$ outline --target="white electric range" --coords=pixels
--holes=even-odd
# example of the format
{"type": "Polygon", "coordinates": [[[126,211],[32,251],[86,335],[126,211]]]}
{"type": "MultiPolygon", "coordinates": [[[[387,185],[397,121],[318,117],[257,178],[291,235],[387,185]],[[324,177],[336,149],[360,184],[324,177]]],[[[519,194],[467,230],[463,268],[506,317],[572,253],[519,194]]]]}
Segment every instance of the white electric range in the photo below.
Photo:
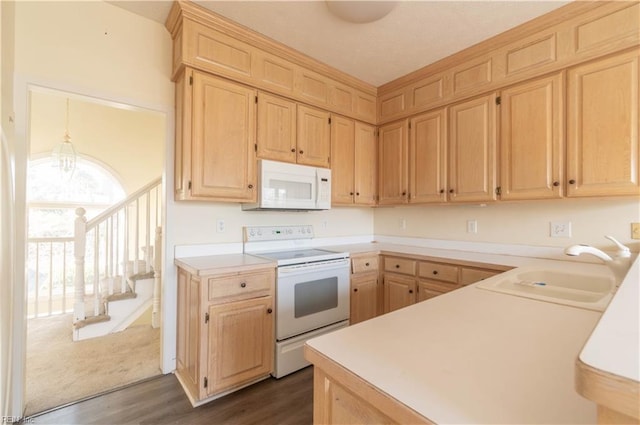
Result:
{"type": "Polygon", "coordinates": [[[309,225],[297,225],[295,226],[257,226],[244,228],[244,253],[277,261],[276,294],[276,306],[275,377],[279,378],[309,365],[303,357],[303,345],[307,339],[347,326],[349,322],[349,293],[350,261],[348,252],[334,252],[313,247],[313,227],[309,225]]]}

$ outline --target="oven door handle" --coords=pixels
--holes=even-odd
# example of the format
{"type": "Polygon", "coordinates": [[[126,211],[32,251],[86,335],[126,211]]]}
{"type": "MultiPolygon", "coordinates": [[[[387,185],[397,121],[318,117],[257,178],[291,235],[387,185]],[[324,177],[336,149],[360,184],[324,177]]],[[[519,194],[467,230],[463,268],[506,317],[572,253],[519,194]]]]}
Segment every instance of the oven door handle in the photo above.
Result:
{"type": "Polygon", "coordinates": [[[297,273],[316,270],[331,270],[345,267],[348,267],[350,260],[348,259],[338,259],[340,260],[323,261],[323,262],[284,266],[278,267],[278,274],[293,273],[297,273]]]}

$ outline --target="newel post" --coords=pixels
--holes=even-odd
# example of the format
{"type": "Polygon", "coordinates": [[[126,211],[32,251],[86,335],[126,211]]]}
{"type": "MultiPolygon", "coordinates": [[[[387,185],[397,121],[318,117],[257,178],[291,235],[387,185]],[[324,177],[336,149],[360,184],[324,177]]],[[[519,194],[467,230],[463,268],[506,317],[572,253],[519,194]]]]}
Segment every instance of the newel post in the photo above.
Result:
{"type": "Polygon", "coordinates": [[[85,292],[85,278],[84,273],[85,267],[84,263],[85,255],[86,233],[86,226],[87,220],[85,216],[86,212],[84,208],[77,208],[75,211],[77,216],[75,220],[74,231],[74,249],[75,265],[74,288],[74,322],[86,319],[84,300],[85,292]]]}
{"type": "Polygon", "coordinates": [[[154,258],[154,283],[153,294],[152,317],[152,327],[156,328],[160,327],[161,318],[160,317],[160,304],[161,282],[162,256],[162,227],[156,227],[154,258]]]}

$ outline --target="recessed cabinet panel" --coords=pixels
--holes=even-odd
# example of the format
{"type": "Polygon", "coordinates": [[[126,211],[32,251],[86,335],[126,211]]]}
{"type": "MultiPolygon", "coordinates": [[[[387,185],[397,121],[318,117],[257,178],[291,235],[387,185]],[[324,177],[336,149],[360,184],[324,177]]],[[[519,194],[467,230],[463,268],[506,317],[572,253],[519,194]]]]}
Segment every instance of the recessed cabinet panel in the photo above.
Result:
{"type": "Polygon", "coordinates": [[[355,138],[354,142],[355,148],[355,167],[354,184],[355,194],[354,203],[360,205],[375,205],[377,193],[377,162],[378,150],[375,127],[364,123],[355,122],[355,138]]]}
{"type": "Polygon", "coordinates": [[[640,195],[639,172],[639,110],[638,106],[639,90],[639,59],[637,51],[586,64],[568,71],[568,106],[567,189],[568,196],[597,196],[640,195]]]}
{"type": "Polygon", "coordinates": [[[273,308],[273,298],[269,296],[242,301],[211,306],[209,312],[211,323],[209,327],[209,356],[208,369],[211,376],[211,381],[208,386],[208,394],[212,395],[256,379],[256,377],[268,375],[272,371],[274,338],[273,333],[273,313],[269,311],[273,308]]]}
{"type": "Polygon", "coordinates": [[[355,195],[354,184],[354,177],[355,147],[354,140],[355,134],[354,127],[355,129],[354,121],[349,119],[333,115],[332,117],[331,132],[332,178],[332,204],[341,205],[348,205],[353,204],[355,195]]]}
{"type": "Polygon", "coordinates": [[[507,64],[506,74],[509,75],[536,67],[548,63],[555,62],[557,55],[557,41],[556,34],[552,33],[540,39],[534,41],[524,46],[512,49],[506,53],[506,66],[507,64]]]}
{"type": "Polygon", "coordinates": [[[389,94],[390,95],[383,96],[379,99],[380,109],[380,118],[387,119],[396,115],[400,114],[406,110],[406,104],[405,93],[402,91],[389,94]]]}
{"type": "Polygon", "coordinates": [[[582,52],[608,44],[612,44],[617,41],[628,38],[637,40],[640,27],[640,5],[636,2],[629,2],[630,6],[628,7],[603,16],[600,16],[575,26],[576,52],[582,52]]]}
{"type": "Polygon", "coordinates": [[[259,158],[276,160],[295,163],[296,157],[296,103],[285,99],[260,92],[258,96],[257,153],[259,158]]]}
{"type": "Polygon", "coordinates": [[[410,305],[416,303],[416,282],[415,278],[387,273],[384,276],[384,312],[387,313],[410,305]]]}
{"type": "Polygon", "coordinates": [[[379,161],[378,174],[379,205],[407,203],[408,181],[408,172],[407,168],[408,154],[408,142],[407,138],[408,128],[408,124],[407,119],[399,122],[386,125],[379,128],[379,161]]]}
{"type": "Polygon", "coordinates": [[[496,98],[495,93],[452,106],[449,110],[449,164],[448,193],[449,199],[453,202],[484,201],[496,201],[496,124],[496,98]]]}
{"type": "Polygon", "coordinates": [[[200,72],[193,72],[193,104],[192,165],[192,181],[191,196],[196,197],[207,197],[231,201],[255,201],[255,154],[253,146],[255,139],[255,101],[256,91],[243,86],[227,82],[200,72]]]}
{"type": "Polygon", "coordinates": [[[445,150],[446,144],[446,128],[445,121],[446,117],[445,109],[423,114],[411,119],[411,127],[409,161],[409,192],[410,196],[409,203],[442,202],[446,200],[446,154],[445,150]]]}
{"type": "Polygon", "coordinates": [[[331,146],[329,117],[331,116],[328,112],[321,110],[300,105],[297,105],[297,163],[306,165],[330,168],[330,152],[331,146]]]}
{"type": "Polygon", "coordinates": [[[256,56],[257,60],[252,67],[252,71],[256,79],[275,91],[285,94],[292,94],[294,89],[296,67],[292,63],[261,52],[262,53],[256,56]]]}
{"type": "Polygon", "coordinates": [[[533,199],[558,198],[562,196],[564,183],[563,174],[564,153],[563,138],[564,133],[563,122],[563,81],[562,74],[526,83],[504,90],[501,94],[501,135],[500,139],[501,167],[501,200],[520,199],[533,199]]]}
{"type": "Polygon", "coordinates": [[[455,95],[469,90],[475,90],[477,87],[488,84],[492,81],[492,59],[490,58],[475,64],[465,64],[458,68],[453,70],[453,89],[455,95]]]}
{"type": "Polygon", "coordinates": [[[244,77],[250,77],[252,56],[254,49],[249,45],[234,38],[227,36],[220,32],[194,22],[189,22],[185,27],[185,33],[187,40],[185,56],[193,58],[196,64],[209,71],[220,73],[223,75],[236,75],[244,77]]]}

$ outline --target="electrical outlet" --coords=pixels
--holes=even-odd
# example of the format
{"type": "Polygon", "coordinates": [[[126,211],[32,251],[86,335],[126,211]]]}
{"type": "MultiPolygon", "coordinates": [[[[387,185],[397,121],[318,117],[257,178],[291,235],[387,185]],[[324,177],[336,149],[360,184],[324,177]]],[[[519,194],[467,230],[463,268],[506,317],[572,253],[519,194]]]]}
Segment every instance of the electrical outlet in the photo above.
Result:
{"type": "Polygon", "coordinates": [[[328,227],[328,222],[327,220],[323,220],[321,223],[321,226],[323,230],[326,230],[328,227]]]}
{"type": "Polygon", "coordinates": [[[560,221],[556,222],[550,222],[550,236],[552,237],[571,238],[571,222],[567,221],[560,221]]]}
{"type": "Polygon", "coordinates": [[[225,221],[221,219],[218,219],[216,222],[216,231],[217,233],[221,233],[225,232],[225,221]]]}
{"type": "Polygon", "coordinates": [[[473,234],[477,233],[477,220],[467,220],[467,233],[473,233],[473,234]]]}
{"type": "Polygon", "coordinates": [[[406,219],[402,218],[403,219],[400,219],[399,223],[399,227],[402,229],[406,229],[406,219]]]}
{"type": "Polygon", "coordinates": [[[634,223],[631,223],[631,238],[634,239],[640,239],[640,223],[636,223],[638,222],[634,223]]]}

